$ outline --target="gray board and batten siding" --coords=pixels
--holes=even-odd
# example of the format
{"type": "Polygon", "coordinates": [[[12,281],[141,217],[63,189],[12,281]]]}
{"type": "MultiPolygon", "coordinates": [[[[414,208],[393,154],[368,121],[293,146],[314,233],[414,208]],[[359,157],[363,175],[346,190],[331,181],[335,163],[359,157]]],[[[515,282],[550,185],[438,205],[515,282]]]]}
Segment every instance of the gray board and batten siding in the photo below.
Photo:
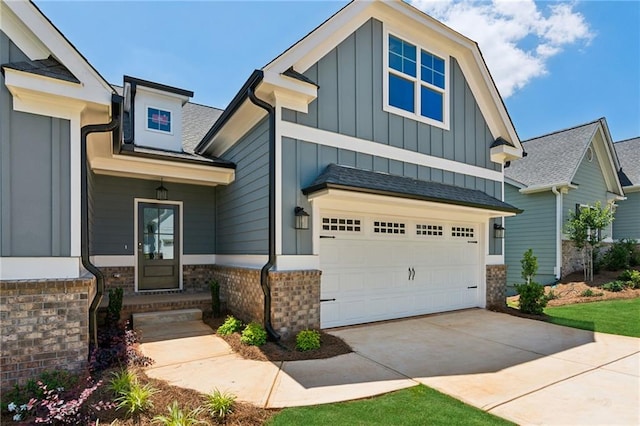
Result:
{"type": "Polygon", "coordinates": [[[236,164],[235,180],[231,184],[216,186],[216,254],[268,254],[268,213],[269,191],[269,143],[268,120],[264,118],[221,156],[222,159],[230,161],[236,164]]]}
{"type": "Polygon", "coordinates": [[[306,71],[304,75],[319,85],[318,96],[310,105],[307,114],[283,109],[283,120],[425,154],[473,165],[497,171],[501,171],[501,165],[490,161],[490,146],[495,141],[455,58],[450,58],[450,127],[449,131],[383,111],[383,80],[385,76],[383,68],[383,30],[381,21],[371,19],[306,71]]]}
{"type": "MultiPolygon", "coordinates": [[[[310,105],[307,114],[283,109],[283,120],[420,153],[461,162],[497,171],[501,171],[501,165],[490,161],[490,146],[494,140],[462,72],[454,58],[450,59],[450,130],[448,131],[383,111],[383,80],[385,76],[383,68],[383,30],[381,21],[371,19],[306,71],[305,76],[319,84],[318,97],[310,105]]],[[[311,254],[311,237],[307,231],[295,231],[293,224],[293,210],[298,205],[309,211],[310,206],[301,189],[308,185],[331,163],[481,190],[498,199],[502,199],[501,183],[471,176],[426,167],[344,149],[340,149],[287,138],[283,138],[282,180],[283,184],[282,208],[283,254],[311,254]]],[[[502,245],[491,237],[490,254],[500,254],[502,245]]]]}
{"type": "Polygon", "coordinates": [[[554,268],[556,261],[556,202],[555,195],[550,191],[525,195],[520,193],[517,187],[505,183],[505,201],[525,211],[521,214],[505,218],[505,262],[507,266],[507,288],[510,295],[515,293],[513,285],[524,281],[521,275],[521,260],[524,252],[531,248],[538,259],[539,270],[534,280],[541,284],[550,284],[555,282],[554,268]]]}
{"type": "MultiPolygon", "coordinates": [[[[136,227],[134,219],[135,198],[154,200],[159,181],[106,176],[90,173],[90,238],[92,255],[133,255],[136,227]]],[[[183,254],[215,254],[215,187],[171,183],[164,181],[163,185],[168,189],[169,201],[182,201],[183,229],[183,254]]]]}
{"type": "MultiPolygon", "coordinates": [[[[6,257],[66,257],[71,255],[70,231],[71,227],[70,194],[70,124],[68,120],[14,111],[11,95],[4,83],[4,76],[1,76],[0,99],[0,255],[6,257]]],[[[30,59],[4,33],[0,31],[0,64],[22,61],[30,59]]]]}
{"type": "Polygon", "coordinates": [[[628,199],[617,202],[618,206],[615,213],[615,219],[613,223],[613,238],[618,240],[623,239],[634,239],[640,242],[640,192],[625,193],[626,198],[628,199]]]}

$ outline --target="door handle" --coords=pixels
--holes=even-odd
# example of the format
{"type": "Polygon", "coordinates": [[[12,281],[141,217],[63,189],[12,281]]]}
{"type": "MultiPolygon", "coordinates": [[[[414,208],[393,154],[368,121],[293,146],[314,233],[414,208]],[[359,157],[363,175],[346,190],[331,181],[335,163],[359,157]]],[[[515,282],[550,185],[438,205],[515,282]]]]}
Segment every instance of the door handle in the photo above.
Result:
{"type": "Polygon", "coordinates": [[[412,278],[410,279],[415,280],[415,269],[413,268],[411,268],[412,272],[412,278]]]}

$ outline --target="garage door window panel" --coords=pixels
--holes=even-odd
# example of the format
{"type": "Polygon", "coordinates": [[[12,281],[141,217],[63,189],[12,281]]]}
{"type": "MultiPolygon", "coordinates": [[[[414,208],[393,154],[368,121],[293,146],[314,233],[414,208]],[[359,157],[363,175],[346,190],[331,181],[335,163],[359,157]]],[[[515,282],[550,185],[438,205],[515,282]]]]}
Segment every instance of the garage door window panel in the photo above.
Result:
{"type": "Polygon", "coordinates": [[[354,232],[357,233],[362,231],[362,223],[361,219],[352,218],[330,217],[322,217],[322,230],[325,231],[350,232],[354,232]]]}

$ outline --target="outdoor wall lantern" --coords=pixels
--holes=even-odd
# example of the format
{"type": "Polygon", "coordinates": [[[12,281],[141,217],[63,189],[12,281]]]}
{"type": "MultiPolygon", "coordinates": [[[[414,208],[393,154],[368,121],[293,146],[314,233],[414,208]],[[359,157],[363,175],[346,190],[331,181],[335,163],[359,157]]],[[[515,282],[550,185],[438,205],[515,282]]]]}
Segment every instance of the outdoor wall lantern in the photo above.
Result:
{"type": "Polygon", "coordinates": [[[504,238],[505,229],[501,224],[495,223],[494,224],[494,236],[495,238],[500,239],[504,238]]]}
{"type": "Polygon", "coordinates": [[[294,213],[295,215],[295,229],[305,230],[309,228],[309,219],[310,215],[301,207],[295,207],[294,213]]]}
{"type": "Polygon", "coordinates": [[[168,192],[167,188],[163,186],[162,177],[160,186],[156,188],[156,199],[159,200],[167,200],[168,198],[168,192]]]}

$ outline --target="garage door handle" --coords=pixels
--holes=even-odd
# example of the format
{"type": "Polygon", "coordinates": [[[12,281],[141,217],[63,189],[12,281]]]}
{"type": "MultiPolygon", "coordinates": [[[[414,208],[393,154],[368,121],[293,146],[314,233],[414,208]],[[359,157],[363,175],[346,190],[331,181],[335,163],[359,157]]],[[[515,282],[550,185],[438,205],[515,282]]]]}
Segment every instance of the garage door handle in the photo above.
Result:
{"type": "Polygon", "coordinates": [[[335,239],[335,236],[327,236],[321,235],[320,238],[323,239],[323,238],[330,239],[335,239]]]}
{"type": "Polygon", "coordinates": [[[415,278],[415,269],[410,267],[408,269],[409,277],[408,275],[408,280],[414,280],[415,278]]]}
{"type": "Polygon", "coordinates": [[[471,289],[476,289],[478,288],[477,284],[476,286],[469,286],[466,288],[471,289]]]}
{"type": "Polygon", "coordinates": [[[325,302],[334,301],[337,299],[333,298],[329,298],[331,299],[320,299],[320,302],[325,302]]]}
{"type": "Polygon", "coordinates": [[[469,243],[473,244],[477,244],[479,242],[477,241],[466,241],[469,243]]]}

